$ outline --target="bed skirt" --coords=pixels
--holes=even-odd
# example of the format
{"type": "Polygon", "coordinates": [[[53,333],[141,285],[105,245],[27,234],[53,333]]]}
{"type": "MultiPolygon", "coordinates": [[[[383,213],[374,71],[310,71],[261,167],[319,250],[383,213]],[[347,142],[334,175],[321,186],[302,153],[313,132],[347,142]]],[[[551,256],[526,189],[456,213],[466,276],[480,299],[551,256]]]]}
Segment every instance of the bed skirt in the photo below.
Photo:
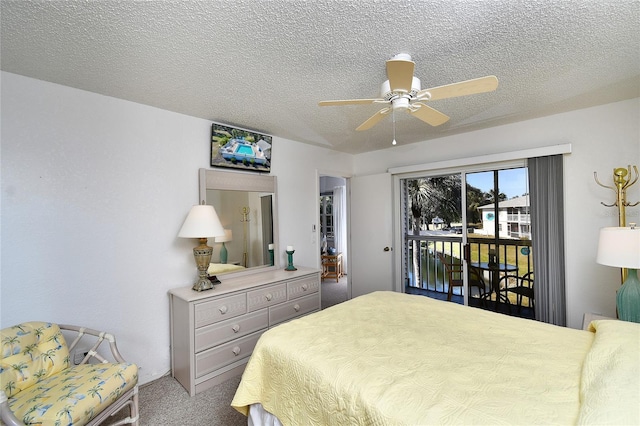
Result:
{"type": "Polygon", "coordinates": [[[249,409],[248,422],[248,426],[282,426],[282,423],[278,420],[276,416],[266,411],[260,403],[256,403],[251,405],[249,409]]]}

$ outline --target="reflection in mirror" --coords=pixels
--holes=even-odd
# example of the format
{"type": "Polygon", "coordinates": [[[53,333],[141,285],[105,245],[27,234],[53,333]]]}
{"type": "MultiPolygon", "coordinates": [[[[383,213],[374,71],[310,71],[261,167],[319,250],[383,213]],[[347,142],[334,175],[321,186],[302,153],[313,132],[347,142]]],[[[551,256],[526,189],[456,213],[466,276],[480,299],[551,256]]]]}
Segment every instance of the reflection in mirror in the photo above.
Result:
{"type": "MultiPolygon", "coordinates": [[[[269,263],[268,246],[273,241],[272,218],[272,202],[273,194],[256,192],[223,190],[207,190],[206,204],[213,205],[225,230],[230,230],[231,239],[225,243],[227,254],[228,263],[248,267],[262,266],[269,263]]],[[[212,260],[216,262],[220,260],[214,253],[212,260]]],[[[221,248],[221,244],[216,243],[217,253],[221,248]]]]}
{"type": "Polygon", "coordinates": [[[270,244],[275,244],[277,240],[276,223],[276,177],[272,176],[223,171],[200,169],[200,197],[206,204],[213,205],[227,233],[227,238],[220,238],[225,241],[209,241],[214,250],[211,262],[210,275],[250,272],[258,268],[277,267],[272,264],[268,249],[270,244]],[[227,252],[227,263],[220,255],[223,244],[227,252]]]}

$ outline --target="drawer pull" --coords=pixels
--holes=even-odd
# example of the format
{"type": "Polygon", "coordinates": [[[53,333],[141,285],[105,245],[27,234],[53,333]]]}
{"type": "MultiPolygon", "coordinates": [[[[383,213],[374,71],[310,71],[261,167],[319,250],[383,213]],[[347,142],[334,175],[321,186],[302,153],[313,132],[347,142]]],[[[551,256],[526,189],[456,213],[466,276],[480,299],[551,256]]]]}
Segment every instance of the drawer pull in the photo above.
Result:
{"type": "Polygon", "coordinates": [[[302,286],[302,290],[305,291],[308,289],[308,284],[303,284],[302,286]]]}
{"type": "Polygon", "coordinates": [[[269,293],[265,295],[265,297],[267,301],[271,301],[273,297],[274,296],[270,293],[269,293]]]}
{"type": "Polygon", "coordinates": [[[236,346],[237,347],[234,347],[232,351],[236,356],[240,354],[241,350],[240,347],[236,346]]]}
{"type": "Polygon", "coordinates": [[[300,309],[300,306],[297,304],[295,306],[294,304],[294,309],[297,313],[300,309]]]}
{"type": "Polygon", "coordinates": [[[235,333],[236,333],[240,330],[240,326],[237,324],[233,326],[232,329],[234,332],[235,333]]]}
{"type": "Polygon", "coordinates": [[[226,313],[228,309],[227,306],[223,306],[219,308],[219,310],[221,314],[225,314],[226,313]]]}

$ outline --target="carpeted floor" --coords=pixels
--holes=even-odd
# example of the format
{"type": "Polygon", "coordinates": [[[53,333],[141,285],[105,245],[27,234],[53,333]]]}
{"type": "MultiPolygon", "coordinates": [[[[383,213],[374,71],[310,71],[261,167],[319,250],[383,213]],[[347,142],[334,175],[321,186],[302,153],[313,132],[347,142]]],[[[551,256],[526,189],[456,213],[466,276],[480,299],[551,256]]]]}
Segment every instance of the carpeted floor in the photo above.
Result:
{"type": "Polygon", "coordinates": [[[334,279],[326,279],[321,281],[321,309],[325,309],[336,304],[341,303],[347,300],[347,276],[342,276],[337,283],[334,279]]]}
{"type": "MultiPolygon", "coordinates": [[[[240,380],[240,376],[234,377],[191,398],[187,392],[172,376],[164,376],[159,379],[141,386],[139,390],[140,426],[198,426],[202,425],[215,426],[247,426],[247,418],[234,409],[230,405],[240,380]]],[[[113,416],[117,419],[127,417],[123,415],[113,416]]],[[[105,424],[111,424],[108,420],[105,424]]]]}

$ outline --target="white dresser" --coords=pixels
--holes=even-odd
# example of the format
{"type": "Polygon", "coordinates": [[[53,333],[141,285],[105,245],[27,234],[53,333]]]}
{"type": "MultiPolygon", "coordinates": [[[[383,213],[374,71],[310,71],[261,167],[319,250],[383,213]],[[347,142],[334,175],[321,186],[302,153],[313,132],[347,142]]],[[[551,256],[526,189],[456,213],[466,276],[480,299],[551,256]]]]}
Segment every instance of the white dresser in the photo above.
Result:
{"type": "Polygon", "coordinates": [[[171,315],[171,362],[172,376],[178,380],[192,396],[242,372],[261,334],[269,328],[286,321],[320,310],[321,303],[320,290],[320,270],[300,268],[296,271],[272,270],[226,279],[221,277],[222,284],[217,284],[213,290],[196,292],[189,286],[169,290],[171,315]]]}

